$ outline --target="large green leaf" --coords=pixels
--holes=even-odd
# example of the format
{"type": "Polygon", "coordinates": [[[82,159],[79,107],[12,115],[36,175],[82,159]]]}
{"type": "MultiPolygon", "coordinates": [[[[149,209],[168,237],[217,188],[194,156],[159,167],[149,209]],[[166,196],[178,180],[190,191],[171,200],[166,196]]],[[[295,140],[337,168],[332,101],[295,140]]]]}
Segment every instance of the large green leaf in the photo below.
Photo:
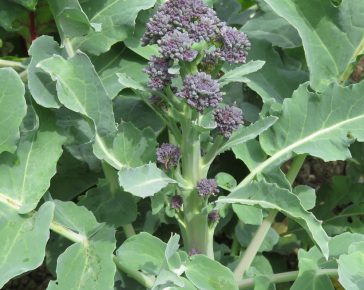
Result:
{"type": "Polygon", "coordinates": [[[149,77],[143,71],[143,69],[147,64],[145,60],[129,50],[124,47],[118,45],[114,45],[109,51],[99,56],[91,57],[91,60],[103,83],[110,97],[113,98],[124,88],[122,84],[118,82],[118,78],[116,73],[124,73],[132,78],[141,82],[142,83],[147,83],[149,77]]]}
{"type": "Polygon", "coordinates": [[[30,213],[26,215],[21,215],[17,213],[17,208],[10,207],[8,203],[4,203],[3,197],[0,193],[0,235],[2,240],[0,247],[0,289],[11,279],[28,271],[33,270],[40,266],[44,260],[46,244],[49,238],[49,229],[53,216],[54,205],[51,203],[46,203],[42,205],[37,213],[30,213]]]}
{"type": "Polygon", "coordinates": [[[171,183],[176,183],[176,181],[168,177],[161,169],[157,168],[156,163],[151,163],[146,165],[134,168],[124,168],[119,171],[119,184],[123,187],[125,191],[129,192],[136,196],[144,198],[150,196],[152,196],[171,183]]]}
{"type": "Polygon", "coordinates": [[[154,275],[158,275],[159,272],[164,262],[165,256],[166,244],[156,237],[153,236],[145,232],[143,232],[131,237],[124,242],[118,249],[116,254],[118,263],[124,266],[124,267],[133,271],[141,271],[147,274],[154,275]]]}
{"type": "Polygon", "coordinates": [[[99,224],[91,212],[84,207],[80,207],[71,202],[67,202],[55,201],[56,206],[54,219],[56,223],[61,224],[70,230],[74,231],[81,239],[66,249],[64,253],[59,256],[57,266],[57,281],[51,281],[47,289],[50,290],[84,290],[97,289],[114,290],[114,279],[116,268],[113,259],[113,252],[116,246],[115,237],[115,231],[104,224],[99,224]]]}
{"type": "Polygon", "coordinates": [[[275,184],[272,184],[263,181],[259,182],[254,182],[240,189],[233,192],[226,197],[221,197],[218,202],[229,203],[235,203],[249,205],[259,206],[263,208],[274,209],[282,212],[293,219],[305,229],[317,244],[326,257],[329,255],[329,251],[328,244],[329,238],[322,227],[321,222],[317,220],[313,214],[306,211],[302,205],[299,199],[296,195],[285,189],[279,187],[275,184]]]}
{"type": "Polygon", "coordinates": [[[40,112],[39,116],[40,120],[40,126],[38,131],[34,129],[22,133],[17,150],[15,155],[5,153],[0,156],[0,192],[20,204],[19,213],[26,213],[34,209],[37,205],[39,201],[49,187],[51,178],[55,175],[57,162],[62,153],[62,146],[66,138],[62,136],[56,131],[55,120],[50,113],[40,112]]]}
{"type": "Polygon", "coordinates": [[[351,156],[348,147],[356,138],[359,141],[364,141],[364,131],[362,125],[364,118],[364,98],[362,93],[364,86],[364,82],[350,87],[343,88],[337,85],[333,84],[323,94],[317,94],[309,92],[307,85],[301,86],[294,94],[291,99],[285,100],[282,113],[275,125],[261,135],[260,141],[265,152],[272,156],[269,162],[280,159],[283,160],[291,157],[293,153],[300,154],[306,153],[320,158],[326,161],[345,160],[351,156]]]}
{"type": "Polygon", "coordinates": [[[252,48],[249,52],[248,56],[248,60],[264,60],[265,62],[264,66],[258,71],[245,76],[247,86],[258,93],[264,102],[270,102],[274,101],[281,102],[286,98],[291,97],[293,91],[303,82],[307,81],[308,77],[307,72],[289,67],[290,66],[285,65],[279,54],[272,46],[272,44],[267,41],[255,39],[248,34],[249,37],[252,44],[252,48]]]}
{"type": "Polygon", "coordinates": [[[59,108],[61,104],[60,103],[57,98],[56,85],[49,75],[36,66],[39,62],[52,56],[55,54],[65,56],[64,50],[60,48],[58,43],[50,36],[41,36],[34,41],[31,46],[29,50],[29,54],[31,57],[31,61],[28,67],[28,85],[32,96],[37,103],[42,106],[50,108],[59,108]]]}
{"type": "Polygon", "coordinates": [[[364,23],[363,19],[364,9],[364,2],[361,0],[343,0],[339,7],[334,7],[331,1],[313,0],[306,1],[296,0],[263,0],[268,3],[277,14],[283,17],[297,29],[302,39],[305,50],[306,57],[310,72],[310,81],[313,88],[320,91],[325,89],[328,84],[334,81],[342,81],[348,77],[346,68],[353,63],[358,55],[364,52],[364,23]]]}
{"type": "Polygon", "coordinates": [[[107,185],[100,183],[97,187],[90,189],[78,204],[86,207],[93,212],[98,221],[107,223],[116,227],[117,227],[134,222],[137,217],[137,208],[136,203],[133,197],[130,193],[124,192],[119,188],[115,192],[111,192],[107,185]]]}
{"type": "MultiPolygon", "coordinates": [[[[62,0],[54,1],[48,0],[48,4],[54,16],[57,26],[62,38],[69,37],[81,36],[85,35],[92,29],[91,24],[87,16],[80,5],[79,0],[62,0]]],[[[98,23],[97,26],[101,26],[98,23]]]]}
{"type": "Polygon", "coordinates": [[[191,257],[191,260],[187,264],[186,271],[186,275],[189,280],[199,289],[210,290],[220,290],[222,289],[237,290],[238,288],[236,281],[234,279],[233,273],[226,267],[216,261],[212,260],[205,256],[201,255],[195,255],[191,257]]]}
{"type": "Polygon", "coordinates": [[[125,40],[130,35],[132,35],[135,24],[135,21],[139,12],[150,8],[154,6],[156,0],[133,0],[132,2],[123,0],[109,0],[103,1],[89,0],[82,2],[82,7],[87,14],[90,20],[90,22],[99,25],[101,29],[99,30],[90,31],[87,35],[75,38],[72,41],[75,48],[79,48],[92,54],[98,55],[109,50],[111,46],[117,42],[125,40]]]}
{"type": "Polygon", "coordinates": [[[362,250],[360,251],[356,251],[352,252],[347,255],[341,255],[338,260],[339,281],[343,287],[347,290],[358,290],[363,289],[364,285],[364,255],[362,250]]]}
{"type": "Polygon", "coordinates": [[[57,88],[58,98],[62,104],[71,110],[79,113],[89,118],[94,122],[96,130],[95,138],[94,151],[99,158],[107,161],[113,166],[117,168],[124,167],[114,155],[110,148],[112,140],[117,131],[113,113],[112,102],[107,93],[90,60],[86,54],[79,52],[67,60],[58,55],[55,55],[39,63],[38,66],[51,75],[51,76],[57,83],[57,88]]]}
{"type": "Polygon", "coordinates": [[[115,139],[113,144],[114,152],[118,159],[124,164],[130,167],[135,167],[140,166],[147,163],[155,160],[157,141],[154,133],[149,127],[141,131],[137,128],[131,123],[122,123],[119,127],[119,132],[115,139]]]}
{"type": "Polygon", "coordinates": [[[24,86],[19,76],[13,69],[7,68],[2,68],[0,71],[0,80],[1,78],[0,87],[0,153],[5,151],[12,152],[16,149],[15,145],[19,137],[19,127],[26,113],[26,104],[24,96],[25,90],[24,86]]]}

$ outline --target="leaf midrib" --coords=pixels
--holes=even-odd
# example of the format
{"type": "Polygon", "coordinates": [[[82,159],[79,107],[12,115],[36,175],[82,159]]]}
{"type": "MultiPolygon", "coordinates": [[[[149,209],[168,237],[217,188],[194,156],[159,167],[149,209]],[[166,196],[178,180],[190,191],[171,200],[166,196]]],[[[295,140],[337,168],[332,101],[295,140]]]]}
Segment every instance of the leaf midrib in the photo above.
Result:
{"type": "Polygon", "coordinates": [[[354,122],[361,119],[364,119],[364,114],[342,121],[331,126],[317,131],[309,135],[304,138],[299,140],[284,148],[274,154],[269,158],[254,169],[251,172],[237,187],[231,191],[234,192],[241,188],[245,186],[254,179],[256,175],[260,173],[266,168],[283,156],[294,150],[296,148],[304,144],[313,140],[319,136],[335,130],[349,123],[354,122]]]}

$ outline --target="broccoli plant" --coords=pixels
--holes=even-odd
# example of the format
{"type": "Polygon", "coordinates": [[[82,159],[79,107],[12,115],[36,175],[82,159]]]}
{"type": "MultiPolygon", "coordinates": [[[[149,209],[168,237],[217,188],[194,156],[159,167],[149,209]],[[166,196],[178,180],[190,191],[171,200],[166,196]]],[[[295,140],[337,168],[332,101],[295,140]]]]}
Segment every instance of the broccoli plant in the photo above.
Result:
{"type": "Polygon", "coordinates": [[[119,0],[17,1],[3,0],[0,4],[1,13],[0,26],[0,234],[0,287],[8,288],[7,283],[43,265],[52,277],[47,290],[183,289],[187,290],[288,289],[341,289],[354,290],[363,288],[363,249],[364,245],[363,198],[364,84],[360,76],[360,58],[364,53],[363,1],[283,0],[246,1],[224,0],[119,0]],[[312,182],[324,169],[318,169],[305,180],[301,170],[318,162],[342,161],[341,175],[328,178],[321,182],[312,182]]]}

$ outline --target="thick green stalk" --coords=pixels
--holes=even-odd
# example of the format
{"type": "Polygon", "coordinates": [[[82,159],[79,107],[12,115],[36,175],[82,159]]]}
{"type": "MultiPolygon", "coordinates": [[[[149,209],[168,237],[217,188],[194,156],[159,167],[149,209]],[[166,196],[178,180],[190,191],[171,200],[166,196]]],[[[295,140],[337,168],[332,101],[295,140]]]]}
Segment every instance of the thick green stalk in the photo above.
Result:
{"type": "MultiPolygon", "coordinates": [[[[249,268],[254,259],[258,252],[270,228],[276,217],[277,211],[273,210],[269,214],[266,219],[264,219],[262,223],[259,227],[255,235],[246,250],[240,261],[234,271],[235,280],[240,281],[244,274],[249,268]]],[[[299,155],[295,157],[288,172],[286,176],[290,183],[292,184],[296,178],[304,162],[306,155],[299,155]]]]}
{"type": "MultiPolygon", "coordinates": [[[[268,278],[271,283],[281,283],[290,282],[296,280],[299,274],[299,271],[293,271],[289,272],[281,273],[277,274],[267,275],[264,277],[268,278]]],[[[338,270],[336,269],[320,269],[315,272],[316,276],[317,277],[326,275],[332,277],[337,277],[338,275],[338,270]]],[[[247,289],[249,289],[254,286],[255,283],[254,278],[248,278],[250,279],[245,279],[241,280],[238,284],[240,290],[247,289]]]]}

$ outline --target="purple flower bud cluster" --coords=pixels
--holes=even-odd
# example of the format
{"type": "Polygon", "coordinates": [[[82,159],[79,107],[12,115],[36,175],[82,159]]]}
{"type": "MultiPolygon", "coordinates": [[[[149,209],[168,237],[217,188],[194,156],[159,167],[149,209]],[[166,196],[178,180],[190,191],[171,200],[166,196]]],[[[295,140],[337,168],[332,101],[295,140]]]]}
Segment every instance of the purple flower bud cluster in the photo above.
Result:
{"type": "Polygon", "coordinates": [[[151,19],[147,25],[145,33],[142,40],[142,45],[154,44],[158,42],[163,36],[175,30],[183,32],[187,32],[194,41],[209,40],[218,32],[220,27],[222,27],[222,23],[216,15],[215,11],[207,6],[202,0],[170,0],[161,6],[157,13],[151,19]]]}
{"type": "Polygon", "coordinates": [[[191,256],[196,255],[201,253],[198,249],[194,248],[192,248],[189,252],[189,256],[191,256]]]}
{"type": "Polygon", "coordinates": [[[182,89],[176,95],[180,97],[186,99],[187,103],[201,113],[206,107],[217,107],[218,103],[222,101],[222,95],[223,95],[220,91],[219,85],[217,81],[212,79],[211,76],[203,72],[200,72],[193,75],[189,75],[185,78],[182,89]]]}
{"type": "Polygon", "coordinates": [[[165,35],[162,39],[158,41],[161,51],[161,53],[164,57],[179,60],[191,62],[196,58],[198,52],[192,49],[193,40],[189,38],[188,33],[182,32],[176,30],[172,32],[165,35]]]}
{"type": "Polygon", "coordinates": [[[246,34],[234,28],[227,26],[225,26],[221,29],[218,41],[221,43],[221,47],[217,48],[214,52],[214,55],[219,58],[230,63],[245,63],[247,55],[247,50],[249,50],[251,45],[248,39],[246,34]]]}
{"type": "Polygon", "coordinates": [[[148,74],[149,78],[149,81],[148,86],[153,90],[158,91],[156,90],[161,90],[166,86],[171,84],[171,81],[173,77],[168,71],[170,64],[171,60],[167,58],[153,56],[149,62],[147,67],[143,70],[148,74]]]}
{"type": "Polygon", "coordinates": [[[208,214],[208,218],[209,222],[213,224],[214,223],[218,222],[220,218],[220,215],[218,210],[216,209],[214,210],[213,210],[208,214]]]}
{"type": "Polygon", "coordinates": [[[170,205],[172,209],[179,210],[180,210],[183,204],[183,200],[181,196],[179,195],[174,195],[171,199],[170,205]]]}
{"type": "Polygon", "coordinates": [[[202,197],[208,197],[219,193],[219,190],[215,179],[210,179],[204,178],[199,181],[196,186],[198,194],[202,197]]]}
{"type": "Polygon", "coordinates": [[[214,114],[214,118],[217,124],[217,129],[224,137],[229,138],[234,130],[236,130],[243,122],[242,110],[234,106],[225,106],[224,108],[220,108],[215,110],[213,114],[214,114]]]}
{"type": "Polygon", "coordinates": [[[164,165],[165,169],[169,169],[177,165],[181,156],[180,148],[174,145],[166,143],[164,143],[156,150],[157,160],[158,162],[164,165]]]}

